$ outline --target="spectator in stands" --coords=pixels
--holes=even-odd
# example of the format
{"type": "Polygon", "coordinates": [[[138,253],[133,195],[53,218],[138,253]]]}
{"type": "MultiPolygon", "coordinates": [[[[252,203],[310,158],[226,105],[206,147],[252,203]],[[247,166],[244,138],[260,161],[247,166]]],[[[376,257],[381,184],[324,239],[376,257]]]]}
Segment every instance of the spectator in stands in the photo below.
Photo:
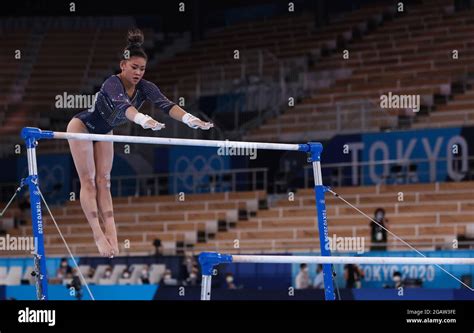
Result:
{"type": "Polygon", "coordinates": [[[95,272],[95,268],[91,267],[90,267],[87,273],[87,278],[92,279],[94,276],[95,272]]]}
{"type": "Polygon", "coordinates": [[[150,284],[149,275],[149,269],[148,265],[145,265],[142,269],[140,275],[140,279],[142,284],[150,284]]]}
{"type": "Polygon", "coordinates": [[[103,278],[107,279],[111,277],[112,273],[112,267],[109,265],[105,270],[103,276],[103,278]]]}
{"type": "Polygon", "coordinates": [[[228,289],[237,289],[237,288],[234,282],[234,277],[232,273],[231,272],[227,272],[225,278],[225,288],[228,289]]]}
{"type": "Polygon", "coordinates": [[[125,268],[122,273],[121,278],[124,279],[129,279],[131,275],[130,269],[129,268],[125,268]]]}
{"type": "Polygon", "coordinates": [[[164,285],[165,286],[173,286],[177,284],[177,280],[172,277],[172,273],[170,269],[166,269],[160,284],[164,285]]]}
{"type": "Polygon", "coordinates": [[[311,287],[311,284],[309,276],[309,270],[307,264],[303,263],[301,264],[300,265],[300,270],[296,277],[295,282],[295,289],[307,289],[311,287]]]}
{"type": "Polygon", "coordinates": [[[364,275],[363,271],[362,271],[358,265],[354,264],[346,264],[344,267],[344,278],[346,282],[346,288],[351,289],[355,288],[356,289],[362,288],[361,287],[361,280],[363,279],[364,275]]]}
{"type": "MultiPolygon", "coordinates": [[[[208,130],[213,127],[213,123],[203,121],[187,112],[166,97],[155,84],[143,79],[147,62],[147,56],[142,46],[144,39],[143,33],[139,29],[128,31],[128,43],[123,51],[120,66],[121,72],[106,79],[102,85],[92,107],[79,113],[72,118],[67,127],[69,133],[113,134],[113,129],[130,121],[146,129],[150,129],[154,131],[162,129],[165,125],[138,111],[147,99],[172,118],[182,122],[194,129],[208,130]]],[[[114,157],[113,142],[99,142],[76,140],[68,140],[74,163],[81,183],[80,196],[81,207],[92,230],[94,239],[101,256],[112,257],[119,253],[119,249],[112,201],[110,176],[114,157]],[[99,216],[103,221],[104,231],[99,222],[99,216]]]]}
{"type": "Polygon", "coordinates": [[[81,300],[82,298],[82,285],[78,272],[76,268],[75,267],[72,271],[72,280],[70,284],[69,284],[65,286],[69,289],[73,288],[75,292],[75,295],[77,300],[81,300]]]}
{"type": "Polygon", "coordinates": [[[68,261],[66,258],[62,258],[58,269],[56,275],[57,278],[62,279],[69,278],[69,277],[72,273],[72,269],[70,265],[69,266],[68,261]]]}
{"type": "Polygon", "coordinates": [[[188,278],[186,279],[186,283],[189,285],[193,286],[198,285],[199,279],[199,269],[197,264],[194,264],[191,269],[191,271],[189,274],[188,278]]]}
{"type": "Polygon", "coordinates": [[[314,281],[313,288],[318,289],[324,289],[324,283],[323,272],[323,268],[322,264],[318,264],[316,270],[316,275],[314,281]]]}
{"type": "Polygon", "coordinates": [[[373,251],[387,251],[387,237],[388,219],[385,218],[385,210],[382,208],[376,208],[374,215],[374,219],[377,223],[372,220],[370,224],[371,230],[371,245],[370,250],[373,251]]]}
{"type": "Polygon", "coordinates": [[[399,271],[395,271],[392,276],[392,279],[394,283],[394,288],[398,288],[403,287],[404,283],[403,282],[401,273],[399,271]]]}
{"type": "Polygon", "coordinates": [[[186,255],[184,259],[183,264],[186,276],[188,276],[190,275],[192,271],[194,266],[196,265],[196,261],[194,257],[189,255],[186,255]]]}

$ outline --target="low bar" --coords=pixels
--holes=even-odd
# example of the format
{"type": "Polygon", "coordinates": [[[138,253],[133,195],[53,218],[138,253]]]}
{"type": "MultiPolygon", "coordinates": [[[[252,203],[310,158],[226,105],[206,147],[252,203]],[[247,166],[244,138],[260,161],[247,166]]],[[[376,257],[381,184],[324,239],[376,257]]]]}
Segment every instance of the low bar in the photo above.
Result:
{"type": "Polygon", "coordinates": [[[303,263],[326,264],[419,264],[460,265],[474,265],[474,258],[430,257],[361,257],[339,256],[275,256],[267,255],[263,256],[241,255],[232,255],[232,262],[237,263],[303,263]]]}
{"type": "MultiPolygon", "coordinates": [[[[474,265],[474,258],[436,257],[363,257],[341,256],[285,256],[263,255],[236,255],[222,254],[215,252],[204,252],[199,255],[199,262],[201,266],[202,275],[201,294],[201,300],[207,301],[211,299],[211,284],[214,267],[224,263],[266,263],[289,264],[313,263],[314,264],[408,264],[427,265],[431,264],[446,265],[474,265]]],[[[325,284],[325,291],[329,288],[325,284]]],[[[332,283],[329,287],[332,291],[332,283]]],[[[333,300],[330,298],[326,298],[326,300],[333,300]]]]}

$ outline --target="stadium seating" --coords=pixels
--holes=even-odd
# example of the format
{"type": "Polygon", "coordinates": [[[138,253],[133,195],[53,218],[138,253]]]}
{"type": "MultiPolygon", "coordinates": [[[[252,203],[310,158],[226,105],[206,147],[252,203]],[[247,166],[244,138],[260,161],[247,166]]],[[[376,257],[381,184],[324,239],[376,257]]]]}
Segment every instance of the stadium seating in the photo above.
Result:
{"type": "MultiPolygon", "coordinates": [[[[154,254],[153,240],[161,239],[166,254],[212,250],[239,252],[282,252],[319,250],[318,227],[312,189],[301,189],[296,192],[293,202],[283,198],[276,202],[268,209],[258,209],[258,201],[267,199],[266,192],[236,192],[188,195],[185,202],[178,202],[174,196],[128,197],[114,199],[115,216],[122,255],[154,254]],[[130,212],[130,203],[136,208],[130,212]],[[240,211],[246,212],[242,218],[240,211]]],[[[469,224],[474,222],[474,195],[472,191],[473,182],[445,183],[351,187],[340,188],[335,190],[371,217],[377,207],[386,209],[390,230],[421,249],[429,249],[450,247],[456,238],[465,234],[469,224]],[[399,192],[403,193],[403,202],[398,201],[399,192]]],[[[77,201],[53,210],[53,214],[73,253],[80,255],[97,255],[97,248],[93,242],[91,230],[77,201]]],[[[370,221],[331,195],[326,193],[329,233],[331,237],[365,237],[366,250],[370,245],[370,221]]],[[[65,255],[65,248],[50,218],[45,215],[45,246],[49,256],[65,255]]],[[[7,230],[12,235],[31,236],[31,226],[7,230]]],[[[389,235],[389,249],[406,249],[405,245],[389,235]]]]}

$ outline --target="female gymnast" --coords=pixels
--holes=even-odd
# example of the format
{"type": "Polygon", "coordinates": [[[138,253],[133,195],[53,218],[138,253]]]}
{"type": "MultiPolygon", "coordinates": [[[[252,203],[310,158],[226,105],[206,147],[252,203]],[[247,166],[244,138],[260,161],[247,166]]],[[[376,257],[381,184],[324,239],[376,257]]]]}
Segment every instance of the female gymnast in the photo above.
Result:
{"type": "MultiPolygon", "coordinates": [[[[163,129],[165,125],[138,111],[146,99],[176,120],[181,121],[190,127],[196,129],[208,130],[213,127],[212,123],[204,122],[190,114],[164,96],[155,84],[143,79],[147,61],[147,56],[142,46],[144,39],[143,33],[136,29],[128,32],[128,44],[124,50],[120,64],[121,72],[106,79],[102,85],[95,102],[91,109],[83,111],[73,117],[67,127],[67,132],[105,134],[112,135],[114,128],[131,120],[145,129],[158,130],[163,129]]],[[[68,140],[71,152],[81,185],[80,194],[80,202],[84,213],[92,229],[95,242],[101,255],[107,257],[112,257],[119,253],[119,249],[114,218],[112,199],[110,189],[110,176],[113,160],[113,142],[99,142],[72,140],[68,140]],[[103,220],[104,232],[100,226],[99,216],[103,220]]]]}

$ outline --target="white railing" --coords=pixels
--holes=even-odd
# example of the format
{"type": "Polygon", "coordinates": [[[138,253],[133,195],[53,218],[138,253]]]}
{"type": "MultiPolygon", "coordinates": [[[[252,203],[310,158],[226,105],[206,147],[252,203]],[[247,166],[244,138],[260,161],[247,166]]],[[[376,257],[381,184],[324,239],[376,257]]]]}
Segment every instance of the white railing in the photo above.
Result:
{"type": "MultiPolygon", "coordinates": [[[[468,156],[464,163],[462,157],[453,157],[451,160],[445,157],[441,158],[407,159],[397,159],[376,161],[332,163],[322,164],[323,176],[325,184],[331,186],[371,185],[378,184],[400,184],[419,183],[421,178],[425,177],[434,183],[438,178],[438,172],[446,173],[445,169],[439,170],[437,167],[434,172],[430,167],[433,163],[442,162],[446,163],[451,162],[453,170],[458,174],[463,175],[462,179],[455,179],[456,181],[474,179],[474,170],[470,170],[469,166],[474,160],[474,156],[468,156]],[[383,167],[383,174],[377,172],[375,180],[367,174],[367,168],[374,170],[377,167],[383,167]],[[422,165],[427,165],[426,171],[420,170],[422,165]]],[[[312,173],[312,169],[308,166],[304,166],[304,187],[308,188],[313,186],[312,173]]]]}

